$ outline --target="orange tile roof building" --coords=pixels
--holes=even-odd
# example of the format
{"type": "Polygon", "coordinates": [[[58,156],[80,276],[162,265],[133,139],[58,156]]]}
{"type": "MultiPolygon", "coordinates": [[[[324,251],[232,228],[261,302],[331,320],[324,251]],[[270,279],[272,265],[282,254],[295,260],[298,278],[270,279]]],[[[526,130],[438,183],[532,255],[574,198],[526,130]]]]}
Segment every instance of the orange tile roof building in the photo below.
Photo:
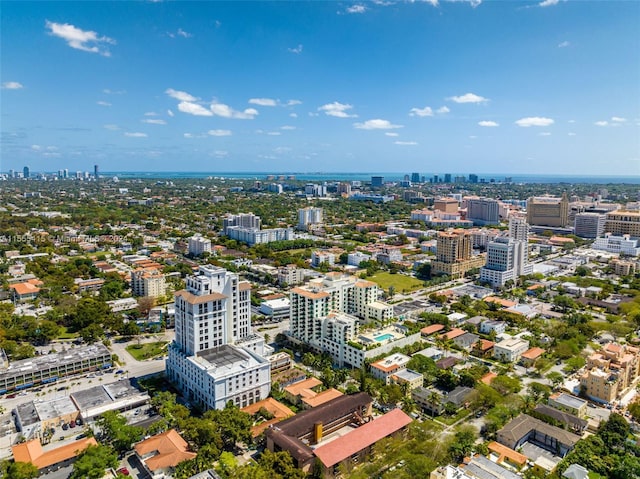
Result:
{"type": "Polygon", "coordinates": [[[12,446],[13,455],[15,462],[31,463],[41,471],[60,465],[67,465],[73,461],[79,454],[90,446],[97,446],[98,444],[94,438],[86,438],[57,448],[44,451],[38,438],[27,442],[12,446]]]}
{"type": "Polygon", "coordinates": [[[135,445],[134,449],[141,461],[152,474],[156,474],[159,472],[169,472],[181,462],[195,458],[197,454],[193,452],[188,452],[188,446],[185,440],[179,435],[174,428],[165,432],[149,438],[135,445]]]}
{"type": "Polygon", "coordinates": [[[240,410],[254,416],[262,409],[265,410],[274,416],[273,418],[252,426],[251,431],[252,435],[254,438],[258,436],[266,429],[276,423],[295,415],[293,411],[286,406],[271,397],[252,404],[240,410]]]}

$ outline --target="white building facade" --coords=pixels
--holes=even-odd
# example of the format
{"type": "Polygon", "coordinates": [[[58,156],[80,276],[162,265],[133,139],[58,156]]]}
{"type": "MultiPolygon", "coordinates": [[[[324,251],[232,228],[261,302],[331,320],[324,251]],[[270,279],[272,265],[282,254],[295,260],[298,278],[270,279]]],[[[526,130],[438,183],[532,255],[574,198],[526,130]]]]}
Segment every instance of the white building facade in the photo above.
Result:
{"type": "Polygon", "coordinates": [[[237,347],[234,343],[243,343],[251,334],[250,283],[240,282],[238,276],[223,269],[207,265],[201,267],[197,274],[187,277],[186,288],[175,293],[175,340],[170,346],[166,367],[169,380],[179,388],[186,398],[206,407],[220,409],[229,401],[241,407],[251,404],[267,397],[270,390],[270,362],[261,355],[264,351],[264,342],[251,341],[250,347],[237,347]]]}

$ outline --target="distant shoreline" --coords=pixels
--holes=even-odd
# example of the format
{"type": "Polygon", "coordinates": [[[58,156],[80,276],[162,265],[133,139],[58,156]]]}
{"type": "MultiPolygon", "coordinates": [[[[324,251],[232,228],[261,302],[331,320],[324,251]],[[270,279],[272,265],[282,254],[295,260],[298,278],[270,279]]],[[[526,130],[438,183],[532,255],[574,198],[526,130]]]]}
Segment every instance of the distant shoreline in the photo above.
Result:
{"type": "MultiPolygon", "coordinates": [[[[402,181],[407,173],[389,172],[356,173],[344,172],[103,172],[100,176],[109,177],[116,176],[120,178],[175,179],[204,179],[210,177],[237,179],[248,179],[265,180],[269,177],[274,177],[271,181],[277,181],[281,177],[287,178],[291,176],[300,181],[370,181],[372,176],[383,176],[385,181],[402,181]]],[[[556,183],[607,184],[640,184],[640,175],[635,176],[631,175],[624,176],[620,175],[552,175],[518,174],[509,175],[501,174],[477,174],[479,180],[484,179],[484,183],[504,183],[506,178],[511,178],[510,183],[547,183],[552,184],[556,183]]],[[[457,176],[469,176],[460,174],[451,174],[452,180],[457,176]]],[[[427,184],[433,175],[425,176],[427,184]]],[[[442,179],[444,175],[439,174],[438,178],[442,179]]]]}

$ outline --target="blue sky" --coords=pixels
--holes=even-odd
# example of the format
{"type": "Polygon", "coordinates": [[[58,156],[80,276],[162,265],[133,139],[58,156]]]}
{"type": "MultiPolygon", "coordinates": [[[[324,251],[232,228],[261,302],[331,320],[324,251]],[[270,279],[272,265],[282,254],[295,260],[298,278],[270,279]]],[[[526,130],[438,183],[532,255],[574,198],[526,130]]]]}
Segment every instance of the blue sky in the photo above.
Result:
{"type": "Polygon", "coordinates": [[[327,171],[387,171],[431,173],[519,173],[639,175],[640,165],[640,1],[431,1],[323,2],[2,2],[0,96],[2,138],[0,171],[30,166],[32,171],[89,170],[97,163],[102,171],[327,171]]]}

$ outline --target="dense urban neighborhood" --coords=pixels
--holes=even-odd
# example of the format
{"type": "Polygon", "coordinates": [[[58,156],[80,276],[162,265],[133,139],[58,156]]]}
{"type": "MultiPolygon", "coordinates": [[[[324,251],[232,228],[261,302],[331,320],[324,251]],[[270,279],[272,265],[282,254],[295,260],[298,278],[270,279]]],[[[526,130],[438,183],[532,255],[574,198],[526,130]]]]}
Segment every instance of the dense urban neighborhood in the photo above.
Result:
{"type": "Polygon", "coordinates": [[[0,176],[0,477],[11,479],[75,479],[378,478],[391,479],[640,478],[640,192],[634,184],[518,183],[509,178],[408,173],[400,181],[375,175],[365,180],[303,180],[293,175],[263,175],[259,177],[155,178],[102,174],[97,165],[92,172],[33,173],[27,168],[0,176]]]}

